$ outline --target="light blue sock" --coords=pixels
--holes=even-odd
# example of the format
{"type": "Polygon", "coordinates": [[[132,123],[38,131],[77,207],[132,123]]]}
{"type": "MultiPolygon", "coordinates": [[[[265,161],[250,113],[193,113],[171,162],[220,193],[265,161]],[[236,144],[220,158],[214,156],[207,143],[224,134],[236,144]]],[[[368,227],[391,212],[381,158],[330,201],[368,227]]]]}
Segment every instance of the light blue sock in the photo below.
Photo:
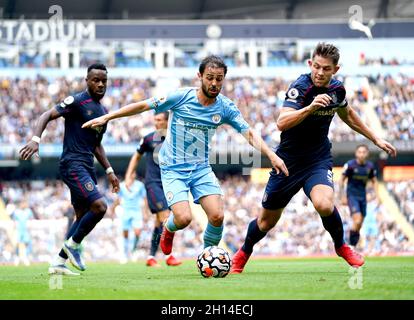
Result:
{"type": "Polygon", "coordinates": [[[175,225],[174,220],[174,215],[171,213],[168,218],[166,224],[167,225],[165,225],[168,230],[168,231],[173,232],[177,231],[178,229],[179,228],[175,225]]]}
{"type": "Polygon", "coordinates": [[[222,237],[223,229],[223,225],[219,226],[221,227],[216,227],[208,223],[207,227],[204,234],[204,248],[208,247],[209,246],[217,246],[219,243],[222,237]]]}
{"type": "Polygon", "coordinates": [[[123,240],[124,238],[124,251],[125,257],[128,257],[129,249],[129,238],[125,238],[124,236],[123,240]]]}

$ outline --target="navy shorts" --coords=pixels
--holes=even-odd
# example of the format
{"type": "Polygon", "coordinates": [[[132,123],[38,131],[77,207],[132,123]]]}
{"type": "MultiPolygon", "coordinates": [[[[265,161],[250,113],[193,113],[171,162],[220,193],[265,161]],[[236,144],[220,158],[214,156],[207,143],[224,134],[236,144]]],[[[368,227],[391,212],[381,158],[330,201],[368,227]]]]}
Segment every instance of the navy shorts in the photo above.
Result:
{"type": "Polygon", "coordinates": [[[349,195],[348,194],[347,201],[348,199],[348,204],[350,211],[351,215],[355,214],[356,213],[361,213],[364,218],[366,215],[366,211],[367,203],[365,198],[357,197],[349,195]]]}
{"type": "Polygon", "coordinates": [[[263,208],[273,210],[284,208],[295,194],[302,188],[309,199],[310,197],[310,192],[314,186],[320,184],[329,186],[333,188],[333,184],[332,161],[325,161],[297,170],[289,170],[289,176],[285,176],[281,171],[278,175],[274,169],[270,172],[270,176],[263,196],[262,203],[263,208]]]}
{"type": "Polygon", "coordinates": [[[153,214],[157,214],[159,212],[169,209],[166,198],[165,197],[161,181],[160,183],[150,183],[145,185],[147,193],[148,204],[150,209],[153,214]]]}
{"type": "Polygon", "coordinates": [[[71,162],[69,163],[61,163],[59,169],[61,177],[65,184],[69,187],[71,195],[71,203],[75,209],[89,209],[90,205],[96,200],[104,196],[98,190],[96,175],[94,169],[81,162],[71,162]]]}

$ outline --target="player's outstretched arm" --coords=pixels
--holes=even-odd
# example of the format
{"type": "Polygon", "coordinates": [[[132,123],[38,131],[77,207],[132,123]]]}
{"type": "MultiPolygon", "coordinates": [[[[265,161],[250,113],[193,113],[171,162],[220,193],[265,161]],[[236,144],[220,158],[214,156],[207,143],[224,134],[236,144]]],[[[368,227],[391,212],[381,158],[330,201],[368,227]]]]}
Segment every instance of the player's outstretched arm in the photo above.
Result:
{"type": "Polygon", "coordinates": [[[105,170],[107,175],[108,180],[112,187],[112,191],[115,192],[119,192],[119,181],[114,172],[106,156],[105,150],[104,149],[101,143],[95,148],[94,153],[95,157],[105,170]]]}
{"type": "Polygon", "coordinates": [[[19,151],[20,158],[23,160],[29,160],[33,154],[37,153],[39,149],[40,139],[41,136],[46,127],[49,122],[58,118],[61,116],[58,111],[54,107],[41,115],[38,121],[34,130],[34,134],[30,141],[19,151]]]}
{"type": "Polygon", "coordinates": [[[128,179],[136,169],[142,156],[139,152],[136,152],[131,158],[129,163],[128,166],[127,170],[125,174],[125,180],[129,180],[128,179]]]}
{"type": "Polygon", "coordinates": [[[366,137],[366,138],[370,140],[377,146],[386,152],[390,155],[394,157],[397,155],[397,150],[393,145],[386,141],[378,137],[368,126],[363,123],[361,119],[355,111],[349,106],[343,108],[338,108],[337,112],[339,116],[350,128],[366,137]]]}
{"type": "Polygon", "coordinates": [[[100,127],[104,125],[109,121],[117,118],[126,117],[141,113],[150,110],[150,107],[146,101],[139,101],[141,102],[132,103],[127,105],[123,107],[118,110],[114,111],[100,117],[95,118],[83,124],[81,128],[93,128],[100,127]]]}
{"type": "Polygon", "coordinates": [[[340,179],[338,183],[339,185],[339,195],[341,202],[343,205],[347,205],[347,200],[345,192],[345,188],[347,183],[348,177],[343,174],[342,174],[340,179]]]}
{"type": "Polygon", "coordinates": [[[321,108],[328,106],[331,100],[330,96],[326,94],[317,95],[310,105],[306,107],[297,110],[297,109],[290,107],[282,107],[280,114],[277,121],[277,126],[280,131],[284,131],[289,129],[299,124],[307,117],[315,111],[321,108]]]}
{"type": "Polygon", "coordinates": [[[282,171],[287,177],[289,174],[288,170],[283,160],[276,155],[266,144],[260,136],[253,130],[250,127],[247,131],[243,132],[243,135],[249,143],[251,145],[260,152],[268,157],[272,164],[278,174],[282,171]]]}

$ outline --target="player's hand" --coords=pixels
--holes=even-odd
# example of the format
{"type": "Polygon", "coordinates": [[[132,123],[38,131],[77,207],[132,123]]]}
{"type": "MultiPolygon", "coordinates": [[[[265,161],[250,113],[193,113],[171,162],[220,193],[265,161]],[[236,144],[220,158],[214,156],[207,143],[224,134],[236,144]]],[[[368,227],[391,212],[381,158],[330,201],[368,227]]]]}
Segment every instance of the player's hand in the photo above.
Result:
{"type": "Polygon", "coordinates": [[[283,160],[274,153],[272,153],[269,157],[273,167],[278,175],[280,172],[281,171],[287,176],[289,176],[289,173],[287,168],[283,160]]]}
{"type": "Polygon", "coordinates": [[[375,143],[377,146],[386,152],[393,157],[396,157],[397,153],[397,151],[395,147],[393,145],[386,141],[382,139],[378,139],[375,143]]]}
{"type": "Polygon", "coordinates": [[[331,102],[332,98],[327,94],[320,94],[316,96],[312,102],[309,107],[315,111],[321,108],[328,106],[331,102]]]}
{"type": "Polygon", "coordinates": [[[108,179],[112,186],[112,192],[114,193],[118,193],[120,189],[120,186],[119,181],[115,174],[114,173],[110,173],[109,175],[108,173],[108,179]]]}
{"type": "Polygon", "coordinates": [[[39,149],[39,145],[38,143],[34,141],[31,141],[25,145],[19,152],[20,158],[23,160],[29,160],[32,156],[33,154],[37,154],[39,149]]]}
{"type": "Polygon", "coordinates": [[[105,115],[98,117],[93,119],[86,122],[82,125],[82,128],[92,128],[92,129],[103,126],[104,125],[108,122],[108,120],[105,115]]]}

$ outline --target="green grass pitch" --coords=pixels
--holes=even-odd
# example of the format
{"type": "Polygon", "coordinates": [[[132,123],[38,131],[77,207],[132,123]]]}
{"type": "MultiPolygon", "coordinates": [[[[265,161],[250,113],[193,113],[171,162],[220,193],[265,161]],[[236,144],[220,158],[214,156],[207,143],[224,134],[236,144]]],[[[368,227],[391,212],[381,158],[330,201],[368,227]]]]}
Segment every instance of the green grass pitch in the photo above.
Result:
{"type": "Polygon", "coordinates": [[[192,300],[197,299],[222,300],[245,299],[249,300],[284,299],[316,299],[320,300],[339,299],[414,299],[414,257],[369,257],[360,274],[352,274],[349,267],[341,258],[326,258],[264,259],[252,259],[247,266],[244,273],[239,275],[231,275],[221,279],[212,278],[204,279],[198,272],[194,260],[188,260],[178,267],[168,267],[164,264],[161,268],[147,268],[143,261],[121,265],[114,263],[88,263],[88,270],[78,277],[62,277],[60,283],[57,278],[51,279],[47,273],[47,264],[39,264],[26,267],[0,266],[0,299],[111,299],[192,300]]]}

